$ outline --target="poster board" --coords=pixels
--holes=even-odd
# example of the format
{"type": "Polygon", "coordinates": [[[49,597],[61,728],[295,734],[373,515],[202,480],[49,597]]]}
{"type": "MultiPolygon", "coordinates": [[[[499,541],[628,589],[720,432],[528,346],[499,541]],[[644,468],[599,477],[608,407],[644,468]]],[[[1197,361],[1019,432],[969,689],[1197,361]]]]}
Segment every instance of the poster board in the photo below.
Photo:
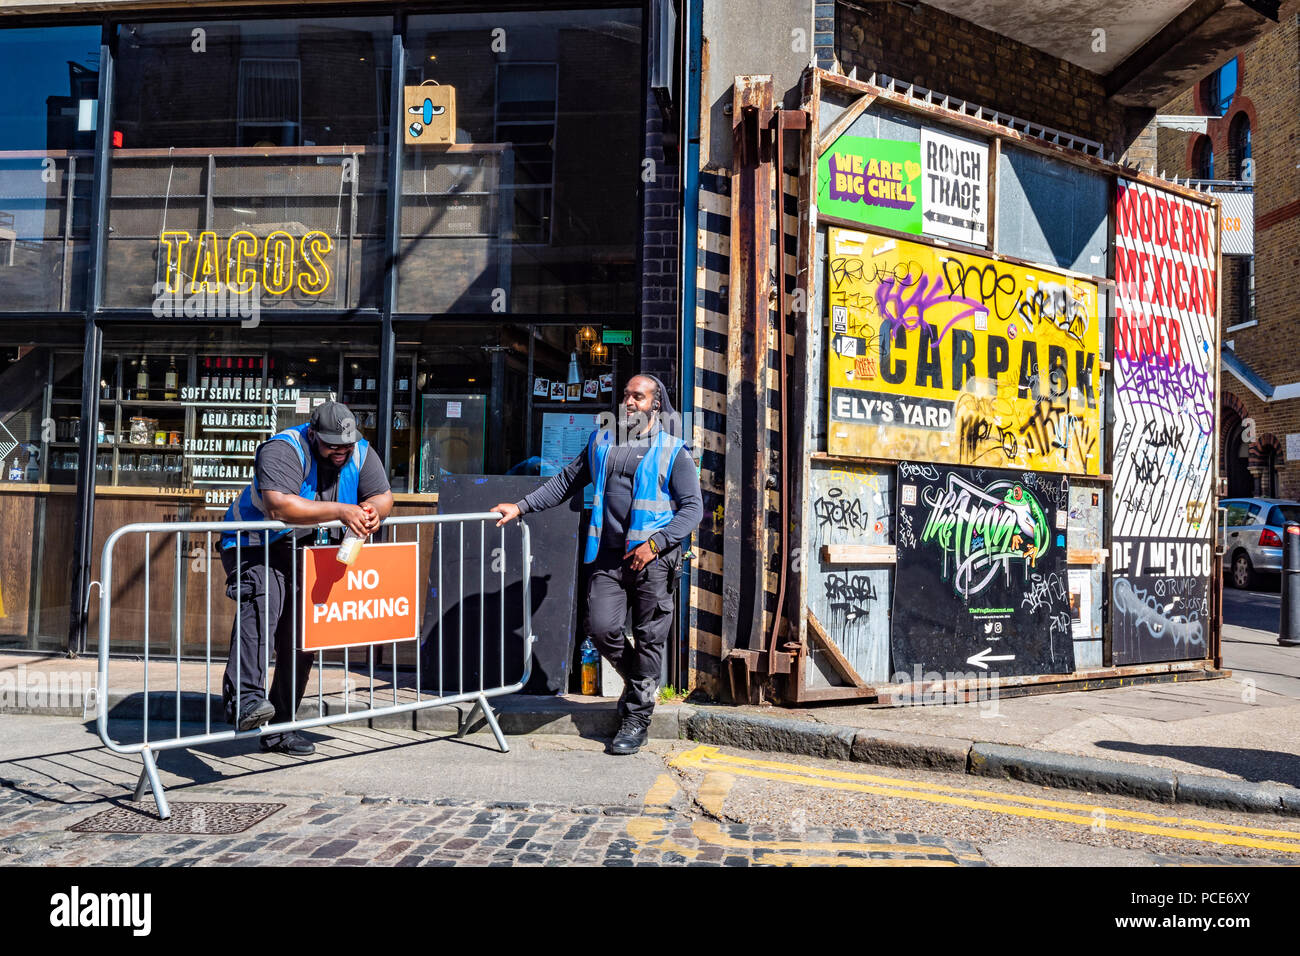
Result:
{"type": "Polygon", "coordinates": [[[1112,662],[1117,665],[1204,658],[1209,650],[1209,591],[1213,557],[1214,514],[1212,488],[1217,423],[1216,368],[1218,351],[1216,222],[1213,207],[1122,178],[1116,188],[1116,306],[1114,364],[1114,424],[1112,428],[1112,662]]]}
{"type": "Polygon", "coordinates": [[[1010,676],[1070,673],[1075,669],[1066,549],[1066,522],[1070,481],[1063,476],[902,462],[898,466],[895,536],[897,552],[891,645],[896,672],[923,671],[949,675],[1010,676]]]}
{"type": "Polygon", "coordinates": [[[998,262],[983,255],[833,227],[828,230],[828,452],[833,455],[890,458],[1095,475],[1101,470],[1098,291],[1095,283],[1044,268],[998,262]]]}

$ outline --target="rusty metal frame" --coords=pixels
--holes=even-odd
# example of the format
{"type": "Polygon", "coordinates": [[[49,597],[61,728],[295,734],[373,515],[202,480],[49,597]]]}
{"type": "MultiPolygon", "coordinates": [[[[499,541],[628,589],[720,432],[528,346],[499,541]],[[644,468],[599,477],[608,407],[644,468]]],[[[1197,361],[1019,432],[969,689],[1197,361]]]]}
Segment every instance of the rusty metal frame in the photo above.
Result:
{"type": "Polygon", "coordinates": [[[764,628],[764,479],[768,468],[766,363],[771,295],[773,159],[771,145],[761,128],[760,113],[772,111],[774,95],[771,75],[735,77],[732,104],[733,162],[728,307],[726,462],[725,466],[723,580],[723,633],[732,637],[733,645],[724,657],[733,694],[740,703],[749,701],[752,657],[740,651],[758,651],[764,628]]]}

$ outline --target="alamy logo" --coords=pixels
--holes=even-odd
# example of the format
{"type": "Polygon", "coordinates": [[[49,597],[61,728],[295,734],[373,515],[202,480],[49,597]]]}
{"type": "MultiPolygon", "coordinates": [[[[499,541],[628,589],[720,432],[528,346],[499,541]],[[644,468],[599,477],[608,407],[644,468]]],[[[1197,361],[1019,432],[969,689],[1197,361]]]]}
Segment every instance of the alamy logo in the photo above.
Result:
{"type": "Polygon", "coordinates": [[[68,893],[59,893],[51,896],[50,926],[65,928],[92,927],[130,927],[136,937],[147,936],[151,933],[151,893],[82,893],[75,884],[68,893]]]}

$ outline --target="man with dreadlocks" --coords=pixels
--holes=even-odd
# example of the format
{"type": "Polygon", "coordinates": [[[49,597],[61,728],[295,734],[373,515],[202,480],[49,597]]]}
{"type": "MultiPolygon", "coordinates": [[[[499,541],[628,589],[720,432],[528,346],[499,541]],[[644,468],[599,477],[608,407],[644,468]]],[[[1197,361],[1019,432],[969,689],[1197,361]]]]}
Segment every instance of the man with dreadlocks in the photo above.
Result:
{"type": "Polygon", "coordinates": [[[586,631],[599,651],[625,680],[618,708],[621,726],[605,752],[617,755],[635,754],[645,743],[655,703],[662,659],[672,620],[674,584],[681,565],[681,546],[704,517],[697,466],[679,435],[681,425],[662,382],[654,376],[641,374],[630,379],[625,387],[617,435],[606,427],[594,431],[585,450],[552,479],[517,503],[500,503],[491,510],[500,513],[499,527],[527,513],[551,508],[578,494],[590,483],[594,486],[592,513],[583,559],[590,567],[586,631]],[[623,630],[629,607],[632,615],[632,642],[625,640],[623,630]]]}

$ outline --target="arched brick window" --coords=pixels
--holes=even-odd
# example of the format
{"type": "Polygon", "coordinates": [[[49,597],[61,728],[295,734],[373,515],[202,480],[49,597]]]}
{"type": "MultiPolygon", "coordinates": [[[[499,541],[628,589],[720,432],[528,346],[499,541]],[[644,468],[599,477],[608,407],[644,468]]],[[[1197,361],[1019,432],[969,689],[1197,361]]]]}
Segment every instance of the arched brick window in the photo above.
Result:
{"type": "Polygon", "coordinates": [[[1249,116],[1244,112],[1240,112],[1233,119],[1230,128],[1228,145],[1227,168],[1224,174],[1226,178],[1239,179],[1253,181],[1253,164],[1251,160],[1251,126],[1249,116]]]}
{"type": "Polygon", "coordinates": [[[1195,179],[1210,180],[1214,179],[1214,163],[1213,144],[1208,136],[1200,136],[1194,148],[1193,158],[1195,179]]]}

